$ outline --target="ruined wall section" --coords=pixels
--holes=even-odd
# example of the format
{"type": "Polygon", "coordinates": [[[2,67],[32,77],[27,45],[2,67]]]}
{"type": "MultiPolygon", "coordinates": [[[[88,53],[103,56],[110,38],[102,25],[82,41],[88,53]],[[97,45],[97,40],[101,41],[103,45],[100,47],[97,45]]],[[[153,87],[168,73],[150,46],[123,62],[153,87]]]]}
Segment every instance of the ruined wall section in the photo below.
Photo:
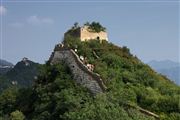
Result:
{"type": "Polygon", "coordinates": [[[80,38],[83,42],[84,41],[92,39],[95,39],[104,40],[108,41],[107,32],[104,32],[102,31],[98,33],[96,32],[92,32],[88,31],[88,28],[86,27],[82,27],[80,30],[80,38]]]}
{"type": "Polygon", "coordinates": [[[99,75],[88,70],[88,69],[82,62],[74,51],[70,49],[61,49],[57,50],[57,48],[52,54],[50,58],[50,63],[52,64],[56,64],[58,63],[62,60],[64,60],[71,70],[74,78],[76,81],[78,83],[87,88],[91,91],[93,95],[97,95],[95,94],[100,93],[104,91],[105,91],[106,88],[101,79],[99,75]]]}

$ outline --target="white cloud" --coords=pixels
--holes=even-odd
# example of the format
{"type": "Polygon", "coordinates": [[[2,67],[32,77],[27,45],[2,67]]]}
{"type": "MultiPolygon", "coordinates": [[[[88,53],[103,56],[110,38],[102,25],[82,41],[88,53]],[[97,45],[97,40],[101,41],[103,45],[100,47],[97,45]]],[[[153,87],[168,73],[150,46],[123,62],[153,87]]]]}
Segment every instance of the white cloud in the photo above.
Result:
{"type": "Polygon", "coordinates": [[[29,24],[32,25],[44,25],[48,24],[46,25],[53,24],[54,24],[54,20],[50,18],[45,18],[34,15],[35,16],[31,16],[21,22],[19,22],[9,23],[9,26],[12,27],[17,28],[21,28],[29,24]]]}
{"type": "Polygon", "coordinates": [[[7,9],[3,6],[0,6],[0,15],[5,15],[7,13],[7,9]]]}
{"type": "Polygon", "coordinates": [[[27,22],[30,24],[36,25],[45,24],[53,24],[54,22],[54,20],[50,18],[44,18],[34,15],[35,16],[31,16],[27,18],[27,22]]]}

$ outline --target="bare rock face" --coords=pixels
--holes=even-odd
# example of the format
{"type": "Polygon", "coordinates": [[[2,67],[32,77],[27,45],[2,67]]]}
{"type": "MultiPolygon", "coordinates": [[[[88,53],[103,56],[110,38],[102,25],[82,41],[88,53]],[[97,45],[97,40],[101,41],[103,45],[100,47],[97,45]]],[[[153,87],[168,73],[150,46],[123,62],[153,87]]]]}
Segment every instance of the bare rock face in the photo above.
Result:
{"type": "Polygon", "coordinates": [[[55,49],[50,58],[50,63],[52,64],[56,64],[63,60],[69,67],[72,72],[73,75],[76,82],[86,87],[90,90],[93,95],[97,95],[95,94],[103,92],[106,88],[101,79],[99,75],[89,70],[88,69],[82,62],[79,58],[79,56],[72,50],[71,49],[59,48],[60,49],[55,49]]]}

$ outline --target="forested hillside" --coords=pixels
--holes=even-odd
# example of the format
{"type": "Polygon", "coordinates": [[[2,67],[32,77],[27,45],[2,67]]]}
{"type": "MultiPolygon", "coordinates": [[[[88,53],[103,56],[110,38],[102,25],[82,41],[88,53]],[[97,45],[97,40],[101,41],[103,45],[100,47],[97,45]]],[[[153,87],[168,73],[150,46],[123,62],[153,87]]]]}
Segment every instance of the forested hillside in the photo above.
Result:
{"type": "Polygon", "coordinates": [[[33,83],[37,76],[41,65],[32,61],[27,59],[28,60],[22,60],[18,62],[15,66],[8,71],[2,75],[0,77],[0,92],[7,88],[14,86],[19,87],[28,87],[32,86],[33,83]]]}
{"type": "Polygon", "coordinates": [[[143,108],[156,114],[163,120],[180,120],[180,107],[179,103],[180,97],[180,87],[171,82],[170,80],[163,76],[158,74],[147,65],[141,62],[137,57],[132,55],[127,47],[119,47],[105,41],[92,40],[85,42],[80,42],[80,40],[67,35],[63,43],[69,48],[77,50],[77,54],[87,58],[87,62],[93,64],[95,67],[93,71],[101,75],[103,81],[107,88],[105,92],[96,96],[92,96],[88,89],[81,86],[74,81],[71,71],[64,61],[61,61],[60,64],[54,65],[50,65],[49,62],[43,66],[34,86],[26,89],[8,88],[0,96],[0,115],[2,120],[13,119],[24,120],[22,119],[35,120],[155,120],[156,118],[140,111],[139,108],[143,108]]]}

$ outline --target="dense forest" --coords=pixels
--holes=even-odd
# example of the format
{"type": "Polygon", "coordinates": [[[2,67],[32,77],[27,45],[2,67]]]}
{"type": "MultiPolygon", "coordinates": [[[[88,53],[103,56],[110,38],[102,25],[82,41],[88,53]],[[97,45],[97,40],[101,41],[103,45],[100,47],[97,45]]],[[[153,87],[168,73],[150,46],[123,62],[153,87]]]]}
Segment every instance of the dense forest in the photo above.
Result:
{"type": "Polygon", "coordinates": [[[155,72],[147,65],[141,62],[136,56],[132,55],[127,47],[119,47],[106,41],[93,40],[82,42],[78,39],[67,35],[63,43],[68,47],[72,49],[77,49],[77,54],[85,56],[89,62],[95,66],[94,72],[95,72],[101,75],[103,81],[107,87],[106,92],[94,96],[85,88],[75,82],[68,66],[62,60],[60,64],[54,65],[50,65],[49,62],[42,66],[37,79],[32,87],[27,88],[9,87],[0,94],[0,120],[66,120],[153,120],[158,119],[139,111],[139,107],[147,110],[159,115],[161,120],[180,120],[180,87],[175,84],[165,77],[155,72]]]}

